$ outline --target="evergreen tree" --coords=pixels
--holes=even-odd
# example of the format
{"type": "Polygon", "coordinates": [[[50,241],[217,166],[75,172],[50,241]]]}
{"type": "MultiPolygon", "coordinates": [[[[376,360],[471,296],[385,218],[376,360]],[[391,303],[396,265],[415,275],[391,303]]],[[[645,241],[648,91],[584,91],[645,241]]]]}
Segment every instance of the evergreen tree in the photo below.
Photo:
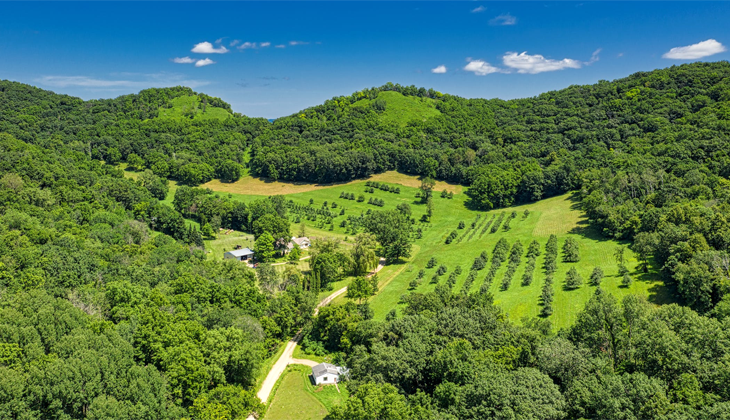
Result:
{"type": "Polygon", "coordinates": [[[591,285],[597,286],[601,286],[600,285],[604,276],[604,274],[603,270],[599,267],[595,267],[592,272],[590,276],[590,279],[591,285]]]}
{"type": "Polygon", "coordinates": [[[567,289],[571,290],[579,288],[583,282],[582,276],[578,273],[575,267],[571,267],[571,268],[566,275],[566,280],[565,285],[567,289]]]}

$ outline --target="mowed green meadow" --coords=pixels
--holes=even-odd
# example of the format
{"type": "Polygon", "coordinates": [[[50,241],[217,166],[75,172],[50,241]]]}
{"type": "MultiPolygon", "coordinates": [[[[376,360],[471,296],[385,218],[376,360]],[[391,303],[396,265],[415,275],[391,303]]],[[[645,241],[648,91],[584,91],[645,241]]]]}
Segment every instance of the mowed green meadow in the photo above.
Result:
{"type": "MultiPolygon", "coordinates": [[[[595,292],[595,287],[589,285],[589,277],[594,267],[601,267],[606,274],[601,287],[619,298],[627,294],[640,294],[646,296],[651,303],[659,304],[671,302],[671,296],[654,269],[645,274],[639,271],[637,259],[630,250],[626,249],[627,265],[635,282],[629,287],[623,287],[613,255],[616,248],[629,244],[608,239],[591,229],[578,201],[568,194],[524,205],[484,212],[468,209],[468,196],[463,193],[455,194],[452,199],[442,198],[439,191],[434,191],[434,214],[430,223],[415,222],[414,229],[422,228],[423,237],[415,241],[411,258],[403,262],[386,266],[379,274],[380,292],[369,301],[377,319],[383,319],[391,309],[402,309],[401,297],[413,291],[421,293],[433,290],[437,286],[431,280],[437,268],[428,269],[420,285],[414,290],[409,290],[409,284],[426,265],[430,257],[435,257],[438,263],[446,266],[448,271],[437,280],[444,285],[452,270],[461,265],[462,273],[458,277],[454,291],[461,291],[474,259],[486,250],[490,261],[485,269],[480,271],[468,292],[478,291],[487,273],[494,247],[500,238],[505,238],[511,245],[520,240],[525,250],[533,239],[540,243],[542,254],[538,257],[532,284],[528,286],[521,285],[527,259],[524,255],[507,290],[501,290],[502,280],[507,269],[507,262],[503,263],[489,288],[496,302],[513,321],[520,322],[523,317],[533,317],[539,315],[541,290],[546,276],[542,266],[545,255],[545,246],[550,235],[556,234],[560,249],[568,237],[576,238],[580,248],[580,261],[576,263],[564,263],[560,254],[554,280],[554,314],[549,318],[555,329],[570,326],[586,302],[595,292]],[[495,220],[501,212],[508,216],[513,210],[517,213],[508,230],[501,227],[493,234],[490,229],[482,234],[483,225],[494,216],[495,220]],[[564,290],[566,272],[574,266],[584,279],[584,285],[576,290],[564,290]],[[445,239],[455,229],[459,236],[450,244],[445,244],[445,239]],[[473,236],[470,227],[479,214],[479,219],[473,236]],[[460,221],[464,221],[466,229],[457,229],[460,221]]],[[[337,237],[347,244],[355,236],[339,225],[348,215],[358,215],[367,211],[394,209],[399,203],[409,203],[417,221],[426,210],[415,196],[419,189],[400,184],[387,183],[400,188],[400,194],[375,189],[373,193],[365,193],[365,180],[286,195],[287,199],[302,205],[308,205],[311,199],[315,208],[320,208],[325,201],[332,211],[338,214],[340,209],[345,208],[345,215],[334,218],[333,230],[319,221],[305,221],[292,224],[292,232],[296,235],[303,222],[309,237],[337,237]],[[364,203],[338,198],[342,192],[365,196],[364,203]],[[367,204],[369,197],[383,199],[384,207],[367,204]],[[337,208],[331,209],[332,202],[337,202],[337,208]]],[[[248,203],[262,196],[252,194],[221,193],[248,203]]],[[[333,304],[345,302],[345,297],[338,297],[333,304]]],[[[245,190],[245,184],[239,184],[238,191],[245,190]]],[[[290,214],[290,220],[295,221],[296,215],[290,214]]],[[[333,290],[345,284],[340,281],[333,290]]]]}
{"type": "Polygon", "coordinates": [[[334,405],[343,403],[348,394],[345,384],[339,384],[339,392],[334,385],[320,386],[313,385],[309,377],[312,368],[301,365],[289,365],[286,369],[275,388],[274,394],[263,420],[320,420],[326,417],[329,411],[334,405]]]}

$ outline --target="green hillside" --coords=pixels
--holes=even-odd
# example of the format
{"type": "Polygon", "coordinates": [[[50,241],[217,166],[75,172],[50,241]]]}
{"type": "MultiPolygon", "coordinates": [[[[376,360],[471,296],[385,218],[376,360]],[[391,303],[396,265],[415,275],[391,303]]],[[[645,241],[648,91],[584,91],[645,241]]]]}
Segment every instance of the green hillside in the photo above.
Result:
{"type": "Polygon", "coordinates": [[[365,99],[355,102],[351,107],[372,107],[378,110],[378,118],[383,123],[404,126],[413,121],[423,121],[441,114],[436,108],[436,103],[434,99],[411,96],[405,96],[399,92],[391,91],[384,91],[379,93],[375,100],[365,99]],[[384,110],[379,109],[384,106],[384,110]]]}
{"type": "Polygon", "coordinates": [[[158,115],[159,118],[177,118],[200,119],[215,119],[224,120],[233,116],[227,109],[210,106],[204,103],[199,96],[181,96],[175,98],[170,101],[169,107],[161,108],[158,115]]]}

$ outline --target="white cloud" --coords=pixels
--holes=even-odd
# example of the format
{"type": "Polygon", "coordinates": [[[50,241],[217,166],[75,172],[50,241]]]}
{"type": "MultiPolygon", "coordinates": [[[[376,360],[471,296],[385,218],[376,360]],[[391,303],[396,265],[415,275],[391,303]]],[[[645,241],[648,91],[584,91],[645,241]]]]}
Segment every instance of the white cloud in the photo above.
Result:
{"type": "Polygon", "coordinates": [[[588,65],[592,64],[595,62],[599,61],[600,58],[599,55],[602,50],[602,48],[599,48],[593,52],[589,61],[584,64],[588,65]]]}
{"type": "Polygon", "coordinates": [[[440,65],[435,68],[431,69],[431,72],[434,73],[438,74],[442,74],[447,72],[447,67],[444,65],[440,65]]]}
{"type": "Polygon", "coordinates": [[[281,44],[277,45],[276,44],[275,48],[283,48],[281,49],[285,48],[285,45],[281,44]]]}
{"type": "Polygon", "coordinates": [[[172,59],[172,62],[180,64],[190,64],[195,62],[195,60],[191,58],[186,56],[187,57],[177,57],[172,59]]]}
{"type": "Polygon", "coordinates": [[[296,41],[291,41],[290,40],[289,45],[293,46],[302,45],[308,45],[309,43],[310,42],[296,41]]]}
{"type": "Polygon", "coordinates": [[[661,57],[668,59],[680,59],[684,60],[691,59],[697,59],[709,56],[726,51],[726,47],[714,39],[709,39],[692,45],[672,48],[661,57]]]}
{"type": "Polygon", "coordinates": [[[258,45],[262,48],[265,48],[270,46],[271,44],[271,42],[262,42],[258,45]]]}
{"type": "Polygon", "coordinates": [[[241,50],[248,49],[253,49],[257,48],[257,44],[254,42],[245,42],[240,45],[237,48],[241,50]]]}
{"type": "Polygon", "coordinates": [[[624,56],[624,53],[622,52],[617,54],[617,58],[620,58],[624,56]]]}
{"type": "Polygon", "coordinates": [[[201,67],[211,65],[216,63],[216,62],[208,58],[206,58],[204,59],[199,60],[195,63],[195,67],[201,67]]]}
{"type": "Polygon", "coordinates": [[[214,42],[217,44],[221,44],[226,37],[223,37],[218,39],[214,42]]]}
{"type": "Polygon", "coordinates": [[[220,46],[219,48],[215,48],[210,42],[202,42],[197,44],[192,48],[191,52],[205,54],[219,53],[217,54],[227,53],[229,50],[224,46],[220,46]]]}
{"type": "Polygon", "coordinates": [[[538,54],[534,55],[529,55],[525,52],[518,54],[514,52],[508,52],[503,57],[503,64],[509,68],[516,69],[518,73],[536,74],[543,72],[561,70],[568,68],[580,68],[582,64],[577,60],[566,58],[562,60],[557,60],[547,59],[543,56],[538,54]]]}
{"type": "Polygon", "coordinates": [[[471,60],[463,69],[466,71],[472,72],[476,75],[482,76],[494,73],[497,73],[501,71],[500,69],[489,64],[489,63],[482,60],[471,60]]]}
{"type": "Polygon", "coordinates": [[[471,13],[478,13],[486,11],[487,9],[485,6],[481,5],[471,10],[471,13]]]}
{"type": "Polygon", "coordinates": [[[236,40],[232,40],[229,45],[230,47],[234,47],[235,46],[241,42],[240,40],[234,39],[236,40]]]}
{"type": "Polygon", "coordinates": [[[152,74],[138,74],[130,73],[124,74],[125,79],[105,79],[86,76],[66,76],[50,75],[35,79],[35,82],[47,86],[59,88],[83,88],[96,91],[114,91],[128,89],[142,89],[154,87],[187,86],[193,88],[209,85],[210,81],[190,79],[185,79],[183,75],[163,72],[152,74]]]}
{"type": "Polygon", "coordinates": [[[504,14],[494,17],[496,18],[491,19],[489,23],[492,25],[507,26],[511,25],[515,25],[517,21],[517,18],[507,13],[508,14],[504,14]]]}

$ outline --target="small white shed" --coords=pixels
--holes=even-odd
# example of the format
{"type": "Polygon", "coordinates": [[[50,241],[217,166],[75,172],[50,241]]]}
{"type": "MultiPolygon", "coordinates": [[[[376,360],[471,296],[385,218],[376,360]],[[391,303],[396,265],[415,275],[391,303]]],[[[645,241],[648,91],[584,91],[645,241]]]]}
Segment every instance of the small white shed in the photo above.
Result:
{"type": "Polygon", "coordinates": [[[312,367],[312,377],[316,385],[325,384],[334,384],[339,382],[340,376],[342,372],[342,368],[328,363],[322,363],[312,367]]]}

